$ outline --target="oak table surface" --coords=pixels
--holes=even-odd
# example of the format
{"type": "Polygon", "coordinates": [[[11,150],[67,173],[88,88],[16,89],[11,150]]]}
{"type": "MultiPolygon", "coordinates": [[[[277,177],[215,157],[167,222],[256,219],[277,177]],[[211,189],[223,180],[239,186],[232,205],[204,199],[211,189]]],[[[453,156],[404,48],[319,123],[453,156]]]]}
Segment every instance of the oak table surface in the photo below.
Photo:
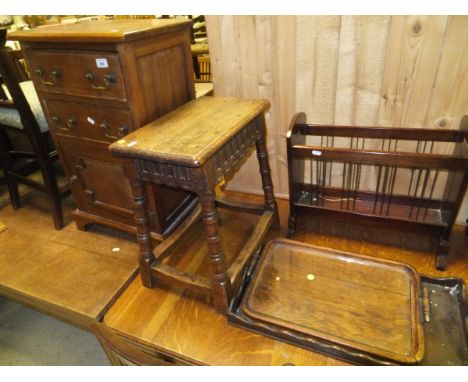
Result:
{"type": "MultiPolygon", "coordinates": [[[[205,301],[196,298],[180,289],[159,287],[152,289],[144,288],[137,277],[122,294],[104,316],[103,323],[111,329],[136,343],[196,364],[225,365],[282,365],[286,363],[292,363],[296,365],[348,365],[345,362],[236,327],[228,324],[227,320],[205,301]]],[[[420,273],[437,277],[459,277],[468,283],[468,269],[467,254],[468,240],[460,226],[454,232],[452,258],[445,273],[433,268],[433,250],[436,243],[431,242],[427,236],[408,233],[398,233],[377,229],[347,224],[332,224],[311,219],[298,226],[296,240],[315,245],[408,263],[420,273]]],[[[282,227],[279,232],[272,230],[268,239],[286,236],[286,228],[288,209],[287,201],[278,200],[282,227]]],[[[200,261],[199,256],[184,256],[188,261],[184,267],[206,268],[200,261]]],[[[234,227],[231,220],[224,226],[231,226],[236,235],[242,235],[249,225],[238,224],[234,218],[234,227]]],[[[244,194],[228,193],[242,200],[257,202],[259,197],[244,194]]],[[[238,241],[232,237],[223,239],[232,242],[238,241]]],[[[195,252],[203,251],[198,247],[195,252]]]]}
{"type": "Polygon", "coordinates": [[[176,165],[180,164],[195,167],[201,166],[210,156],[222,147],[251,121],[270,106],[268,101],[256,99],[249,100],[236,98],[220,97],[200,97],[184,105],[136,131],[129,134],[123,139],[110,145],[111,152],[118,156],[122,155],[155,161],[169,162],[176,165]]]}
{"type": "Polygon", "coordinates": [[[7,226],[6,230],[0,234],[0,295],[27,305],[80,327],[87,329],[89,325],[99,319],[121,291],[125,288],[135,275],[138,267],[137,258],[138,247],[133,235],[114,231],[106,227],[97,226],[90,232],[80,232],[74,224],[70,224],[73,205],[70,198],[64,199],[64,218],[66,225],[61,231],[56,231],[50,223],[50,214],[45,196],[36,192],[24,202],[24,207],[14,212],[10,205],[0,210],[0,217],[7,226]]]}
{"type": "Polygon", "coordinates": [[[195,90],[196,98],[199,98],[205,96],[212,95],[214,90],[212,82],[195,82],[195,90]]]}
{"type": "MultiPolygon", "coordinates": [[[[189,291],[160,284],[156,287],[151,289],[143,287],[140,279],[136,278],[115,303],[105,316],[103,321],[106,326],[121,333],[137,342],[156,349],[166,355],[195,364],[226,365],[281,365],[286,363],[303,364],[343,364],[340,361],[237,328],[228,324],[225,316],[216,312],[206,297],[201,297],[189,291]]],[[[220,225],[220,235],[225,254],[227,265],[231,262],[241,248],[243,240],[253,232],[258,217],[228,210],[220,210],[218,214],[220,225]]],[[[200,221],[187,235],[178,247],[176,251],[185,254],[171,263],[179,269],[196,273],[204,276],[209,270],[209,261],[206,256],[203,227],[200,221]]]]}
{"type": "MultiPolygon", "coordinates": [[[[229,325],[225,318],[204,301],[196,300],[176,289],[143,288],[139,278],[130,281],[137,266],[138,245],[134,236],[102,226],[95,226],[88,232],[79,232],[71,221],[70,214],[74,207],[70,200],[64,205],[66,226],[62,231],[56,231],[49,223],[49,210],[43,194],[35,193],[19,211],[13,211],[10,206],[0,209],[0,218],[8,227],[0,236],[0,294],[77,325],[84,326],[100,317],[127,284],[131,282],[104,317],[104,324],[137,342],[161,351],[188,358],[194,363],[221,365],[280,365],[289,362],[299,365],[344,365],[344,362],[229,325]],[[87,274],[93,264],[106,271],[101,274],[87,274]],[[19,268],[17,263],[26,261],[34,267],[19,268]],[[113,252],[112,248],[120,248],[119,252],[113,252]]],[[[315,245],[408,263],[420,273],[436,277],[459,277],[468,283],[468,237],[463,234],[464,227],[456,226],[452,240],[453,251],[446,272],[440,272],[433,268],[433,251],[436,243],[426,236],[395,232],[348,224],[338,224],[311,219],[299,224],[296,240],[315,245]]],[[[278,200],[282,228],[280,232],[271,231],[269,238],[285,237],[287,228],[288,201],[278,200]]],[[[244,228],[235,234],[240,239],[254,227],[234,219],[234,229],[244,228]]],[[[202,267],[199,257],[185,256],[185,269],[202,267]]],[[[230,197],[245,201],[258,202],[261,198],[251,195],[230,193],[230,197]]],[[[239,244],[231,237],[227,237],[233,251],[239,244]]],[[[206,253],[200,243],[198,248],[192,250],[206,253]]]]}

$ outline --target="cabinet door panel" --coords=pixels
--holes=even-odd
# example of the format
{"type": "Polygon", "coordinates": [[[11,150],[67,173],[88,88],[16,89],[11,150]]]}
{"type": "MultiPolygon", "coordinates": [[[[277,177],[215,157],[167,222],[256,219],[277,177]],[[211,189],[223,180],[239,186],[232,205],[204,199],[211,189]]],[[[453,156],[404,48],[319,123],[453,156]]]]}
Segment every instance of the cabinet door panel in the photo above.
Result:
{"type": "Polygon", "coordinates": [[[73,193],[79,208],[87,212],[101,214],[107,217],[117,219],[129,224],[133,224],[132,195],[130,185],[122,161],[109,155],[106,146],[88,145],[82,142],[70,142],[59,140],[58,145],[62,159],[70,179],[73,193]]]}
{"type": "MultiPolygon", "coordinates": [[[[132,192],[124,164],[122,159],[110,155],[106,145],[91,143],[72,137],[56,137],[57,147],[71,185],[73,195],[79,209],[86,212],[111,219],[134,227],[132,192]]],[[[197,196],[192,193],[178,189],[155,185],[146,185],[148,215],[152,232],[162,234],[186,209],[197,196]]]]}

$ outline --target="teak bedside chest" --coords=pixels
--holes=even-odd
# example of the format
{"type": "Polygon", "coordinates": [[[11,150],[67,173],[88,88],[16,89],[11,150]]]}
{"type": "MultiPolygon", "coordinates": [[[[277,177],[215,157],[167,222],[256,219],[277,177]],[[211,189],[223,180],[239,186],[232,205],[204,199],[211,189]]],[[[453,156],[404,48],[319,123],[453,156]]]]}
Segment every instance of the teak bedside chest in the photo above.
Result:
{"type": "Polygon", "coordinates": [[[182,286],[213,298],[214,305],[219,312],[226,313],[233,292],[240,283],[240,277],[250,257],[260,246],[272,223],[278,226],[278,213],[271,179],[265,142],[265,127],[264,112],[269,106],[269,101],[214,97],[202,97],[192,101],[111,145],[110,149],[114,155],[130,158],[126,163],[137,168],[137,172],[132,172],[132,186],[135,204],[135,217],[140,245],[140,269],[143,285],[151,288],[155,280],[161,280],[176,286],[182,286]],[[162,243],[154,251],[149,235],[146,198],[144,185],[149,183],[172,186],[195,192],[199,197],[211,269],[211,277],[204,277],[181,271],[167,264],[164,260],[174,253],[175,247],[198,219],[200,212],[198,208],[162,243]],[[263,206],[219,200],[215,194],[215,187],[249,152],[252,146],[256,147],[265,199],[263,206]],[[219,233],[216,206],[250,212],[261,216],[250,237],[230,265],[227,264],[219,233]]]}
{"type": "MultiPolygon", "coordinates": [[[[128,166],[125,170],[121,159],[111,157],[107,149],[109,143],[119,139],[132,131],[195,98],[190,40],[191,20],[152,20],[146,19],[97,21],[46,27],[12,33],[8,38],[20,41],[31,71],[31,75],[47,118],[48,124],[70,183],[77,208],[73,215],[80,230],[85,228],[88,223],[96,222],[129,232],[136,232],[133,216],[131,190],[128,178],[133,169],[128,166]]],[[[195,194],[154,185],[147,188],[149,225],[153,239],[162,239],[195,205],[195,194]]]]}

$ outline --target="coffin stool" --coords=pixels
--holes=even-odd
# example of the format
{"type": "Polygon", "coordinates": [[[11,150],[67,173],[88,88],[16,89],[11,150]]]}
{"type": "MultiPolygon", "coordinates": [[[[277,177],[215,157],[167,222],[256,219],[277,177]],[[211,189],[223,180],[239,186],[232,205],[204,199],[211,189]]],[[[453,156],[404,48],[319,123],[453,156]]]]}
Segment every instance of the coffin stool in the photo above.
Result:
{"type": "Polygon", "coordinates": [[[130,177],[134,201],[134,215],[137,228],[137,236],[140,246],[139,259],[141,279],[144,286],[151,288],[158,281],[190,289],[196,292],[212,297],[214,306],[220,313],[226,313],[230,300],[240,281],[242,273],[251,255],[257,251],[271,226],[279,227],[277,207],[274,197],[265,141],[265,123],[264,112],[269,106],[269,101],[214,97],[202,97],[188,103],[109,146],[113,155],[125,158],[126,174],[136,174],[130,177]],[[146,203],[145,186],[149,184],[160,184],[192,191],[198,195],[200,206],[178,226],[176,230],[153,251],[146,203]],[[222,200],[216,198],[215,187],[245,158],[254,145],[256,148],[265,200],[263,205],[222,200]],[[204,277],[180,271],[164,262],[165,258],[173,254],[173,250],[180,240],[197,221],[201,213],[211,267],[211,277],[204,277]],[[258,224],[240,252],[228,268],[220,239],[216,207],[234,209],[261,215],[258,224]]]}

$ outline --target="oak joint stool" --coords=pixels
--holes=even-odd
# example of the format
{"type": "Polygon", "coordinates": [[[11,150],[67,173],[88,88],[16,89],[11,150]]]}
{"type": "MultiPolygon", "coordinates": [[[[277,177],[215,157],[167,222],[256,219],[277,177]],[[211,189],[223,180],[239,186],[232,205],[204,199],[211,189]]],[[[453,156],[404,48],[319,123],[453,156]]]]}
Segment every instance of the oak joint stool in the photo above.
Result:
{"type": "Polygon", "coordinates": [[[127,158],[126,166],[136,171],[127,171],[128,174],[135,174],[131,179],[134,202],[134,216],[137,227],[137,236],[140,246],[139,260],[142,282],[145,287],[152,287],[157,279],[173,285],[185,287],[205,295],[212,296],[215,308],[222,313],[226,313],[232,295],[240,283],[241,274],[252,254],[258,249],[271,226],[279,227],[277,206],[274,197],[265,141],[265,123],[264,112],[269,106],[269,101],[218,97],[202,97],[188,103],[111,145],[110,150],[114,155],[127,158]],[[189,217],[182,221],[175,231],[153,251],[147,213],[145,184],[161,184],[195,192],[198,196],[200,204],[189,217]],[[216,198],[215,187],[225,176],[233,171],[236,164],[248,154],[254,145],[256,148],[265,200],[263,205],[227,201],[216,198]],[[180,271],[162,262],[169,255],[179,241],[196,222],[201,214],[204,227],[212,273],[211,279],[180,271]],[[260,215],[258,224],[233,263],[227,268],[218,230],[217,207],[243,211],[260,215]]]}

